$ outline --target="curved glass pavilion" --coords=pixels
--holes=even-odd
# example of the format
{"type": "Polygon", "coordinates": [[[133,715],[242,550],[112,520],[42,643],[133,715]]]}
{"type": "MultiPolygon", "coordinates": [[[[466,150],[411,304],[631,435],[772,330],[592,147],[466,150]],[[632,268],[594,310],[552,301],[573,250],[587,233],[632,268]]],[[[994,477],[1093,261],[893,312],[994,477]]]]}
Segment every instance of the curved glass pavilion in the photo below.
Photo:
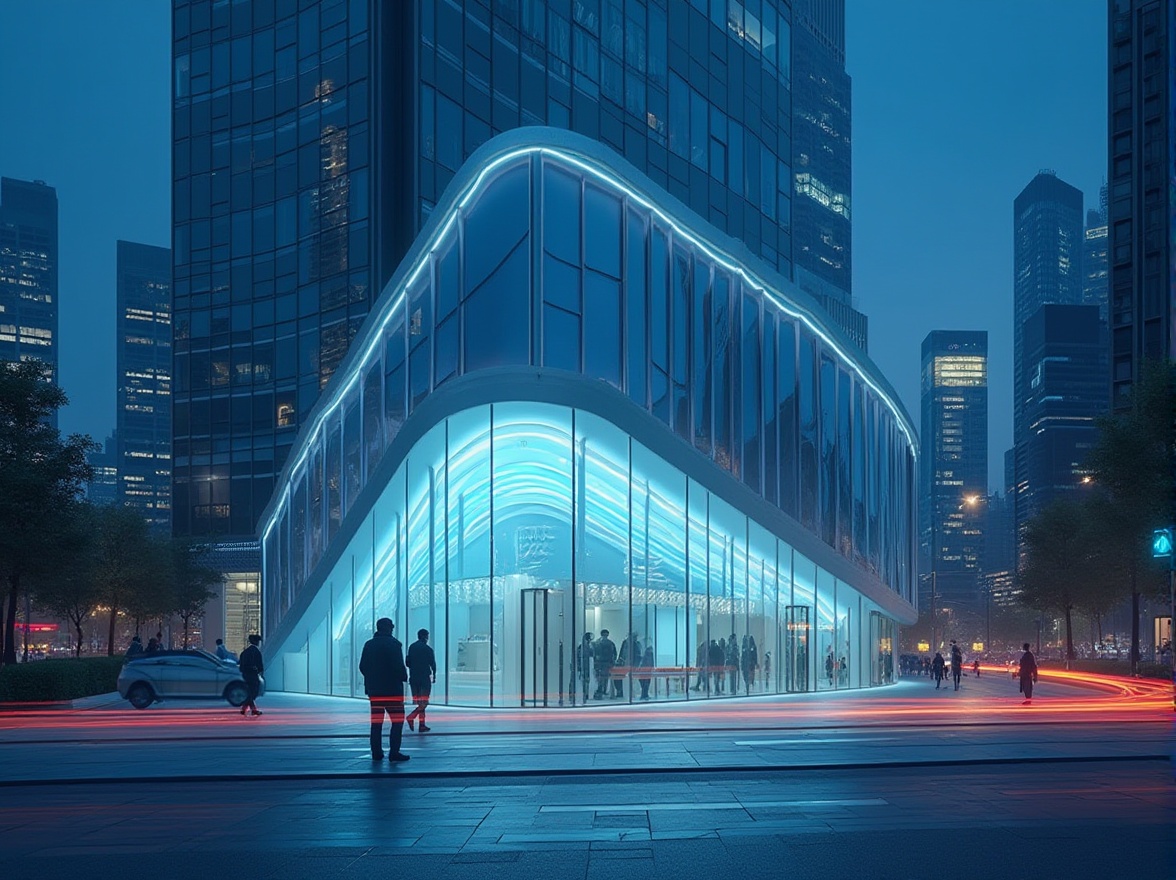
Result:
{"type": "Polygon", "coordinates": [[[470,706],[581,705],[586,702],[575,647],[606,629],[622,655],[609,690],[621,699],[684,699],[870,686],[890,681],[897,624],[914,623],[916,441],[910,420],[885,380],[805,295],[659,189],[606,147],[565,131],[531,127],[498,136],[472,156],[371,313],[298,439],[261,524],[268,677],[272,688],[338,695],[363,695],[357,652],[380,616],[392,617],[406,645],[427,628],[439,662],[433,701],[470,706]]]}

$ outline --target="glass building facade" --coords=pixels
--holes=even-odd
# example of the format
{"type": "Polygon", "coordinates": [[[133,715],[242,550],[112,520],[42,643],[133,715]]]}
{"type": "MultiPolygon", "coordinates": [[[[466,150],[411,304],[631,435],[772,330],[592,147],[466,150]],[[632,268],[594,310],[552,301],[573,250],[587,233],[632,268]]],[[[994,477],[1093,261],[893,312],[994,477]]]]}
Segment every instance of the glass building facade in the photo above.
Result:
{"type": "Polygon", "coordinates": [[[171,256],[169,249],[119,240],[117,244],[117,327],[116,366],[118,378],[116,411],[117,465],[120,503],[139,510],[154,531],[170,535],[171,463],[171,373],[172,369],[171,256]]]}
{"type": "MultiPolygon", "coordinates": [[[[173,231],[175,303],[174,532],[185,536],[251,536],[297,434],[370,309],[460,167],[481,144],[510,128],[543,125],[572,130],[604,144],[786,278],[793,279],[793,90],[792,5],[779,0],[173,0],[173,231]]],[[[843,46],[844,4],[838,0],[805,0],[806,20],[843,46]]],[[[848,80],[840,63],[845,141],[837,159],[848,168],[848,80]]],[[[830,313],[847,328],[863,316],[829,299],[830,313]]],[[[814,103],[830,81],[823,75],[804,79],[814,103]]]]}
{"type": "MultiPolygon", "coordinates": [[[[31,182],[3,177],[0,181],[0,359],[14,362],[35,359],[45,363],[54,384],[58,377],[58,211],[56,191],[42,181],[31,182]]],[[[52,424],[57,425],[56,411],[51,417],[52,424]]]]}
{"type": "Polygon", "coordinates": [[[645,667],[652,699],[865,686],[889,681],[896,628],[915,619],[915,439],[910,422],[887,383],[813,301],[595,141],[550,129],[529,129],[488,142],[460,172],[375,307],[300,435],[261,523],[263,615],[273,687],[357,696],[357,650],[380,615],[394,618],[402,635],[429,628],[438,659],[437,697],[461,705],[546,705],[581,703],[574,647],[607,628],[625,655],[625,642],[653,649],[647,666],[619,666],[625,698],[634,699],[645,667]]]}

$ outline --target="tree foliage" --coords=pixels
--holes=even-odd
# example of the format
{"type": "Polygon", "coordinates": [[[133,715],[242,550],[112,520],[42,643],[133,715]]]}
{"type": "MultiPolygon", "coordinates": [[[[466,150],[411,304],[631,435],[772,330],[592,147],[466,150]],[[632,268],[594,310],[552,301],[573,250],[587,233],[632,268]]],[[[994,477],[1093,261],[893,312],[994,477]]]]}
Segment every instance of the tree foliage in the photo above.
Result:
{"type": "Polygon", "coordinates": [[[207,602],[218,595],[211,588],[221,583],[223,577],[217,570],[206,565],[203,561],[208,549],[180,539],[171,541],[170,551],[172,559],[170,592],[167,611],[180,616],[183,626],[183,649],[189,648],[190,625],[192,618],[201,614],[207,602]]]}
{"type": "Polygon", "coordinates": [[[101,593],[92,576],[94,565],[94,547],[90,539],[96,518],[94,508],[87,503],[76,503],[70,506],[62,531],[62,543],[58,556],[59,562],[57,566],[39,576],[31,586],[33,604],[41,610],[68,620],[74,629],[76,638],[75,656],[80,656],[84,638],[82,627],[100,604],[101,593]]]}
{"type": "Polygon", "coordinates": [[[60,564],[60,545],[68,525],[71,509],[92,473],[86,455],[98,446],[88,437],[75,434],[64,440],[51,422],[56,411],[68,401],[64,392],[48,380],[47,366],[35,360],[17,363],[0,361],[0,576],[7,585],[7,605],[4,622],[3,663],[8,665],[16,662],[15,621],[17,607],[25,589],[40,576],[50,577],[60,564]]]}

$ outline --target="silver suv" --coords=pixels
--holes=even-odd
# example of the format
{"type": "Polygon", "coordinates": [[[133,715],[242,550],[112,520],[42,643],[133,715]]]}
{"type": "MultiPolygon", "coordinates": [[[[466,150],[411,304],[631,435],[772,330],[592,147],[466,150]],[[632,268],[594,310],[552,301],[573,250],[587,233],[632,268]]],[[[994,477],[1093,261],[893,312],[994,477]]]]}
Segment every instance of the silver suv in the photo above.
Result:
{"type": "MultiPolygon", "coordinates": [[[[203,651],[162,651],[128,658],[118,677],[117,688],[120,695],[138,709],[145,709],[154,702],[165,699],[223,699],[236,708],[247,700],[248,690],[236,663],[220,660],[213,655],[203,651]]],[[[262,680],[260,694],[264,694],[264,680],[262,680]]]]}

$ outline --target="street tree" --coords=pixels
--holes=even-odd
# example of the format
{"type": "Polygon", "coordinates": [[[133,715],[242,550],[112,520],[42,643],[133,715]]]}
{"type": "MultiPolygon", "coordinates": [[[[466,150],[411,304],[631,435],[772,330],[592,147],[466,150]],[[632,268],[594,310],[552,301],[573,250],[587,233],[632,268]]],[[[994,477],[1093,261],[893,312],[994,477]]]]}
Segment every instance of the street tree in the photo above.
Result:
{"type": "Polygon", "coordinates": [[[1094,531],[1087,507],[1078,499],[1062,498],[1052,502],[1027,522],[1025,536],[1026,558],[1021,575],[1021,601],[1035,610],[1057,612],[1063,615],[1065,623],[1066,657],[1069,662],[1075,659],[1073,640],[1073,611],[1091,601],[1091,596],[1103,588],[1097,568],[1092,565],[1091,536],[1094,531]]]}
{"type": "Polygon", "coordinates": [[[69,515],[62,533],[58,565],[38,576],[31,586],[33,604],[40,610],[61,618],[68,619],[75,631],[75,656],[79,656],[84,641],[83,624],[93,615],[101,600],[101,592],[93,577],[95,558],[91,536],[95,518],[94,508],[87,503],[75,503],[66,511],[69,515]]]}
{"type": "Polygon", "coordinates": [[[16,663],[15,618],[24,590],[40,575],[51,574],[60,562],[59,545],[71,505],[80,497],[84,484],[93,474],[86,455],[98,447],[89,437],[74,434],[64,440],[52,423],[54,414],[68,401],[64,392],[50,381],[47,365],[37,361],[12,362],[0,361],[0,577],[8,588],[3,630],[3,664],[8,665],[16,663]]]}
{"type": "Polygon", "coordinates": [[[207,602],[218,595],[211,589],[222,581],[222,576],[217,570],[206,565],[203,560],[207,553],[207,548],[182,539],[174,539],[170,546],[172,562],[169,602],[169,612],[179,616],[183,625],[183,649],[188,650],[191,619],[201,614],[207,602]]]}
{"type": "Polygon", "coordinates": [[[166,583],[169,561],[157,542],[150,538],[146,522],[140,513],[129,508],[111,505],[97,508],[93,532],[94,558],[92,576],[109,614],[107,654],[114,655],[118,614],[125,612],[136,620],[137,627],[148,617],[165,611],[163,598],[155,598],[160,593],[166,596],[166,583]]]}
{"type": "Polygon", "coordinates": [[[1099,437],[1088,459],[1097,492],[1106,502],[1101,511],[1104,533],[1114,536],[1113,552],[1115,563],[1113,567],[1132,600],[1131,672],[1136,673],[1140,657],[1140,600],[1142,591],[1157,580],[1150,554],[1151,530],[1174,524],[1173,485],[1176,474],[1176,373],[1171,362],[1144,362],[1131,394],[1130,407],[1099,420],[1099,437]]]}

